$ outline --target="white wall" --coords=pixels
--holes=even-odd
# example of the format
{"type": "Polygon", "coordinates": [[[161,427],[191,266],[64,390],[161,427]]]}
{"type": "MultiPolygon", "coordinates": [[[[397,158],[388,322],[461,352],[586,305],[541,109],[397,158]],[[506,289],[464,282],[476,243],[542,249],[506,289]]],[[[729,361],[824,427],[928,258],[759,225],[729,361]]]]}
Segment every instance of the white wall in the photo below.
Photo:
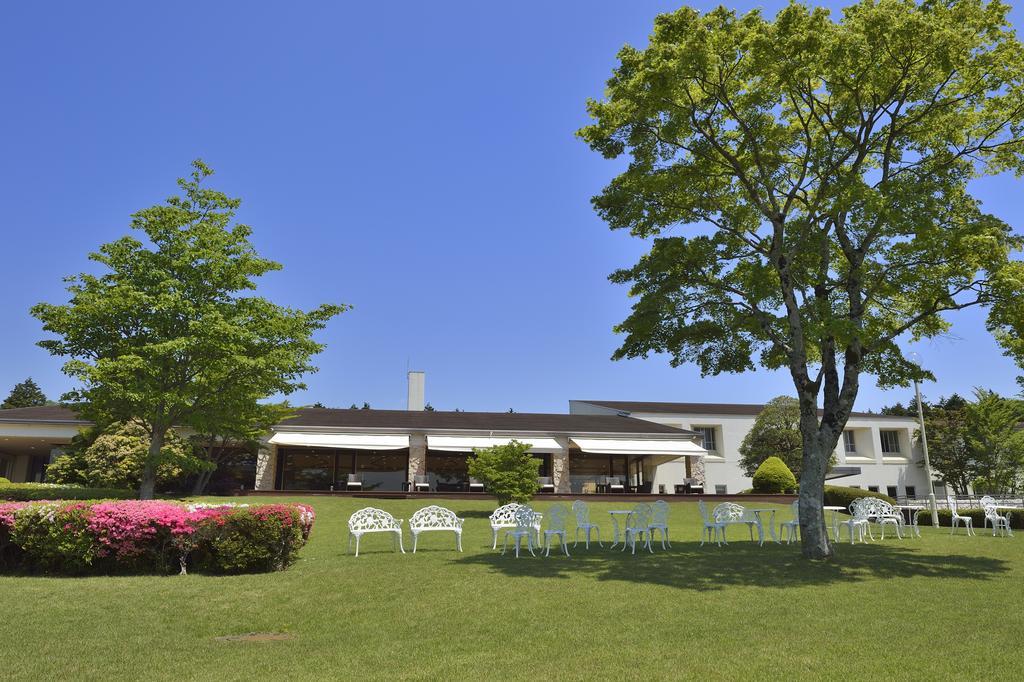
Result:
{"type": "MultiPolygon", "coordinates": [[[[926,497],[927,484],[923,468],[920,447],[912,443],[918,423],[913,418],[872,415],[851,417],[846,428],[854,431],[856,453],[848,456],[841,439],[836,454],[836,465],[861,467],[861,474],[832,480],[830,484],[862,487],[877,486],[884,494],[889,486],[896,486],[898,495],[905,495],[907,486],[913,487],[916,497],[926,497]],[[882,455],[880,430],[895,430],[899,435],[901,457],[882,455]]],[[[724,485],[726,493],[736,493],[752,486],[752,480],[744,474],[739,464],[739,446],[753,425],[756,416],[750,415],[642,413],[632,412],[629,416],[683,429],[711,426],[715,428],[717,453],[705,458],[705,492],[716,493],[716,486],[724,485]]],[[[685,474],[668,468],[682,465],[660,465],[654,473],[655,491],[659,482],[667,484],[667,491],[671,493],[673,484],[681,482],[685,474]]],[[[570,401],[570,413],[615,414],[616,410],[577,401],[570,401]]]]}

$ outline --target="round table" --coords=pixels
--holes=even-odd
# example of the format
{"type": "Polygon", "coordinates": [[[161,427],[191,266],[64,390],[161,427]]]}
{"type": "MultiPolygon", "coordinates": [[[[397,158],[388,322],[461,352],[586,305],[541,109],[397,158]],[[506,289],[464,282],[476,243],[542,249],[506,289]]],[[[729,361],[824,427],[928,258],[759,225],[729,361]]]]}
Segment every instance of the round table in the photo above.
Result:
{"type": "Polygon", "coordinates": [[[609,513],[613,522],[614,531],[613,536],[613,543],[610,548],[614,547],[619,543],[620,537],[620,532],[619,517],[628,517],[629,514],[633,513],[633,510],[610,510],[609,513]]]}

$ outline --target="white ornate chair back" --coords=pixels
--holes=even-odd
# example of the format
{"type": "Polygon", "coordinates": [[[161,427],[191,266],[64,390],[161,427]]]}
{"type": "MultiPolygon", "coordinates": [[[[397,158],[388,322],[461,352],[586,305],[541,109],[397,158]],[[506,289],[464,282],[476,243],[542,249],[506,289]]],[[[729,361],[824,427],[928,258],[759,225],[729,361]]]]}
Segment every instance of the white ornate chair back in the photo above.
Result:
{"type": "Polygon", "coordinates": [[[368,507],[359,510],[351,515],[348,522],[349,530],[354,532],[359,531],[366,531],[392,529],[399,528],[399,525],[395,518],[388,512],[372,507],[368,507]]]}
{"type": "Polygon", "coordinates": [[[668,526],[669,507],[668,503],[663,500],[658,500],[651,505],[652,513],[650,521],[651,525],[668,526]]]}
{"type": "Polygon", "coordinates": [[[575,515],[577,525],[581,526],[590,525],[589,507],[585,501],[581,500],[575,500],[572,505],[572,510],[575,515]]]}
{"type": "Polygon", "coordinates": [[[546,513],[548,525],[548,530],[555,531],[566,531],[567,522],[570,514],[570,510],[565,504],[559,503],[550,507],[546,513]]]}
{"type": "Polygon", "coordinates": [[[979,506],[983,509],[991,505],[995,505],[996,501],[991,495],[986,495],[981,498],[979,502],[979,506]]]}
{"type": "Polygon", "coordinates": [[[791,506],[792,520],[797,521],[799,520],[799,500],[794,500],[791,506]]]}
{"type": "Polygon", "coordinates": [[[641,529],[645,531],[648,529],[652,515],[652,509],[650,505],[645,503],[641,503],[636,505],[627,517],[626,527],[629,528],[641,529]]]}
{"type": "Polygon", "coordinates": [[[516,503],[510,503],[497,508],[489,518],[493,525],[509,525],[516,521],[516,513],[523,505],[516,503]]]}
{"type": "Polygon", "coordinates": [[[729,502],[718,504],[712,511],[712,515],[717,522],[730,521],[739,521],[743,519],[745,514],[745,509],[740,505],[729,502]]]}
{"type": "Polygon", "coordinates": [[[951,512],[952,516],[958,516],[958,511],[957,502],[954,496],[947,496],[947,503],[951,512]]]}
{"type": "Polygon", "coordinates": [[[433,528],[462,528],[462,522],[452,510],[436,505],[431,505],[422,508],[413,514],[409,521],[410,528],[426,529],[433,528]]]}
{"type": "Polygon", "coordinates": [[[535,522],[535,512],[529,507],[521,504],[514,514],[514,519],[516,530],[523,532],[532,532],[535,522]]]}

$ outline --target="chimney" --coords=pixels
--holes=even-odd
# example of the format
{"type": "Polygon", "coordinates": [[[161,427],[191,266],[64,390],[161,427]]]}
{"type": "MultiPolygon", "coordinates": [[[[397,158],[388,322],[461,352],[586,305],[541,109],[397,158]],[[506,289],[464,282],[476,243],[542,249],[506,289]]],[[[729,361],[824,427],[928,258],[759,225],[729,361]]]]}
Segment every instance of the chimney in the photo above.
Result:
{"type": "Polygon", "coordinates": [[[407,410],[412,411],[423,411],[425,406],[425,372],[421,371],[408,371],[408,389],[407,410]]]}

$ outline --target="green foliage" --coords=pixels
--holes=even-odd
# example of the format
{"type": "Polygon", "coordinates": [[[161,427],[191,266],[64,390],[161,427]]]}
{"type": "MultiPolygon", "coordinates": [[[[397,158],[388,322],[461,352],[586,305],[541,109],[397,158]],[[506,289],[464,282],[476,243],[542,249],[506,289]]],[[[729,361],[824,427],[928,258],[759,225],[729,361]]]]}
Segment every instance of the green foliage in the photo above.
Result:
{"type": "MultiPolygon", "coordinates": [[[[47,480],[60,484],[77,484],[99,488],[130,489],[140,487],[143,470],[149,454],[150,439],[144,427],[133,423],[116,423],[103,429],[91,427],[82,431],[65,450],[47,469],[47,480]]],[[[173,430],[168,432],[156,470],[156,485],[161,489],[181,480],[184,475],[205,470],[211,466],[190,442],[180,437],[173,430]]]]}
{"type": "Polygon", "coordinates": [[[541,461],[529,455],[530,445],[514,440],[507,444],[474,450],[474,454],[468,458],[468,475],[482,482],[490,493],[496,496],[501,505],[513,501],[527,504],[539,489],[537,478],[541,461]]]}
{"type": "Polygon", "coordinates": [[[934,407],[926,415],[925,422],[928,444],[930,464],[935,473],[958,493],[965,494],[968,486],[977,474],[978,466],[974,450],[971,446],[971,422],[966,409],[947,409],[934,407]]]}
{"type": "Polygon", "coordinates": [[[96,550],[91,535],[87,532],[88,526],[87,505],[81,503],[63,504],[34,505],[16,515],[14,525],[10,532],[10,541],[19,547],[30,560],[33,566],[45,572],[56,572],[73,575],[83,573],[90,569],[96,557],[96,550]]]}
{"type": "Polygon", "coordinates": [[[15,385],[6,399],[0,405],[0,409],[4,409],[28,407],[42,406],[47,404],[47,399],[45,395],[30,376],[26,380],[15,385]]]}
{"type": "Polygon", "coordinates": [[[869,491],[864,489],[840,486],[831,486],[825,485],[824,490],[823,504],[826,506],[840,506],[846,508],[856,499],[866,497],[872,497],[884,500],[892,504],[896,504],[896,500],[886,494],[869,491]]]}
{"type": "Polygon", "coordinates": [[[106,268],[102,275],[84,273],[68,278],[69,303],[61,305],[39,303],[31,311],[55,337],[39,343],[54,355],[69,358],[62,370],[81,384],[64,398],[82,405],[81,414],[99,424],[131,420],[145,425],[152,435],[152,447],[144,465],[140,495],[151,497],[165,434],[173,426],[188,427],[201,434],[229,432],[236,428],[235,415],[250,413],[254,404],[276,394],[286,395],[304,387],[300,377],[316,369],[309,360],[324,347],[311,337],[346,306],[323,305],[309,312],[279,306],[248,292],[256,288],[256,278],[282,266],[257,254],[249,240],[250,227],[233,222],[240,201],[201,184],[213,171],[196,160],[191,178],[178,180],[183,194],[133,214],[131,226],[145,236],[145,242],[130,235],[103,245],[89,257],[106,268]]]}
{"type": "Polygon", "coordinates": [[[272,513],[255,513],[243,508],[228,513],[214,523],[205,523],[199,531],[196,541],[203,549],[194,553],[193,560],[197,571],[232,574],[281,570],[294,563],[304,541],[296,510],[282,510],[272,513]]]}
{"type": "Polygon", "coordinates": [[[127,489],[111,489],[84,487],[76,485],[58,485],[46,483],[0,483],[0,500],[7,501],[71,500],[124,499],[135,497],[134,491],[127,489]]]}
{"type": "Polygon", "coordinates": [[[795,491],[797,484],[795,476],[783,460],[778,457],[772,456],[765,459],[753,474],[753,491],[759,493],[789,493],[795,491]]]}
{"type": "MultiPolygon", "coordinates": [[[[983,527],[985,519],[984,509],[978,508],[958,508],[957,513],[961,516],[967,516],[971,518],[974,529],[979,533],[984,532],[983,527]]],[[[1000,510],[999,515],[1005,516],[1009,513],[1011,529],[1024,529],[1024,513],[1018,511],[1000,510]]],[[[940,527],[952,527],[952,515],[950,509],[937,509],[940,527]]],[[[918,517],[920,526],[931,526],[932,522],[930,510],[925,510],[918,517]]]]}
{"type": "Polygon", "coordinates": [[[965,407],[966,416],[970,427],[967,433],[969,445],[974,457],[977,491],[982,492],[1012,493],[1017,491],[1020,485],[1021,472],[1024,467],[1024,430],[1020,430],[1020,424],[1024,419],[1024,405],[1021,401],[1002,398],[992,391],[977,389],[975,393],[976,400],[965,407]]]}
{"type": "MultiPolygon", "coordinates": [[[[801,473],[801,494],[817,501],[831,455],[856,400],[863,372],[891,386],[932,375],[906,359],[897,340],[933,338],[951,328],[946,313],[978,305],[989,309],[988,325],[1007,352],[1024,365],[1024,262],[1012,256],[1024,247],[1024,240],[999,218],[984,212],[969,183],[978,176],[1024,171],[1024,51],[1007,20],[1008,5],[964,0],[919,3],[912,0],[876,0],[850,5],[834,20],[829,11],[792,1],[771,18],[757,9],[741,15],[722,6],[703,14],[689,6],[658,17],[645,48],[623,47],[603,100],[587,103],[593,122],[578,135],[606,158],[629,157],[629,164],[592,202],[612,229],[625,229],[651,246],[633,267],[613,272],[611,281],[628,285],[635,304],[617,331],[625,335],[615,359],[667,353],[673,365],[693,362],[706,374],[786,367],[801,405],[801,431],[808,458],[801,473]]],[[[828,541],[819,532],[803,541],[820,557],[829,555],[828,541]]]]}
{"type": "Polygon", "coordinates": [[[799,427],[800,413],[799,400],[789,396],[779,396],[769,401],[757,416],[751,429],[744,438],[739,448],[741,468],[747,476],[753,476],[758,467],[769,457],[779,457],[795,475],[799,476],[802,457],[802,439],[799,427]]]}
{"type": "Polygon", "coordinates": [[[11,484],[10,480],[6,478],[2,477],[0,477],[0,486],[6,486],[11,484]]]}

